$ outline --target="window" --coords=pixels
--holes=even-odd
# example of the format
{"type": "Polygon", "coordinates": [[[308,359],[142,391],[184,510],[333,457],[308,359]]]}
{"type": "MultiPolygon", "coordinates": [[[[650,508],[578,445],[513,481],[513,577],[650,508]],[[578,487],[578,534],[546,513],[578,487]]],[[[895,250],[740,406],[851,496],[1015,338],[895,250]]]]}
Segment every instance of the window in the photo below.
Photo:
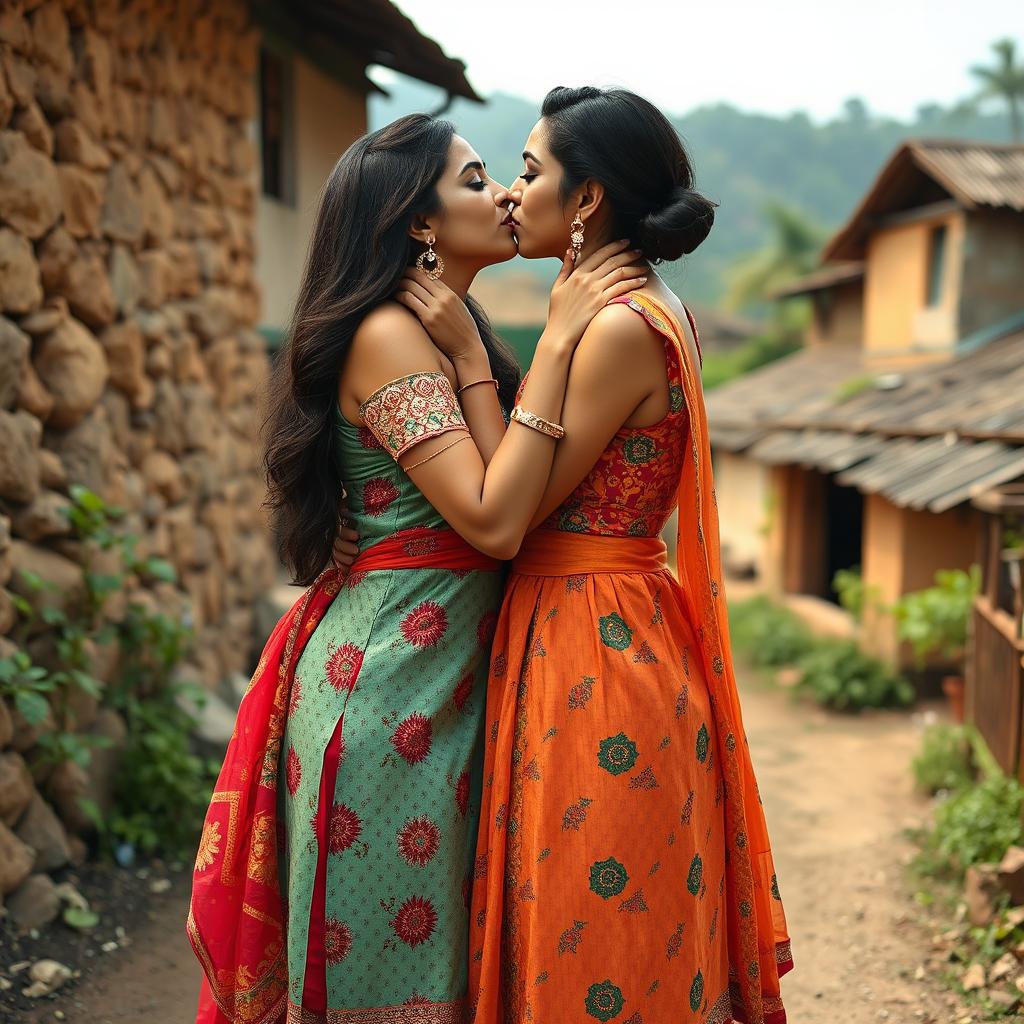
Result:
{"type": "Polygon", "coordinates": [[[262,188],[263,194],[289,204],[294,203],[291,122],[293,108],[291,65],[286,59],[263,48],[260,53],[259,74],[260,111],[259,116],[262,188]]]}
{"type": "Polygon", "coordinates": [[[937,306],[941,304],[943,296],[946,260],[947,228],[944,224],[933,228],[930,234],[928,258],[927,294],[926,301],[928,306],[937,306]]]}

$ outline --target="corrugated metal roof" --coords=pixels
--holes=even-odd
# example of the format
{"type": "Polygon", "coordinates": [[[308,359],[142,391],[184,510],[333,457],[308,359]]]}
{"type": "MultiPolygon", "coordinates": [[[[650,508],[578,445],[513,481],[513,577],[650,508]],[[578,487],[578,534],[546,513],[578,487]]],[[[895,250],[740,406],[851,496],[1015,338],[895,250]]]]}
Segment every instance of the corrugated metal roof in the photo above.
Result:
{"type": "Polygon", "coordinates": [[[931,191],[947,195],[967,209],[986,207],[1024,212],[1024,144],[1002,145],[973,141],[920,139],[904,143],[887,161],[845,225],[826,243],[822,255],[823,262],[860,259],[874,219],[895,211],[912,209],[932,200],[921,198],[927,190],[927,179],[932,181],[931,191]]]}
{"type": "Polygon", "coordinates": [[[843,399],[841,385],[863,370],[861,363],[850,363],[851,351],[830,352],[827,346],[798,353],[707,393],[713,443],[771,465],[802,465],[838,475],[839,482],[885,497],[896,505],[940,512],[970,499],[982,490],[1024,476],[1024,335],[1023,331],[943,363],[907,371],[891,381],[899,386],[881,389],[873,384],[843,399]]]}
{"type": "Polygon", "coordinates": [[[1024,211],[1024,145],[1002,145],[955,141],[920,140],[909,144],[920,167],[928,171],[956,197],[972,205],[1010,208],[1019,211],[1024,211]]]}

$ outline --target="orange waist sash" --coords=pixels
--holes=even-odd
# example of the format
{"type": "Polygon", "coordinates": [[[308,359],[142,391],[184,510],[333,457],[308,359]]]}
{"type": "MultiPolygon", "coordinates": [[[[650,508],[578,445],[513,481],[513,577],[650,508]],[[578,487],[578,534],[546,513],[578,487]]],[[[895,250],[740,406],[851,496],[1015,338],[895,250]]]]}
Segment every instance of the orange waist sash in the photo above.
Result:
{"type": "Polygon", "coordinates": [[[535,576],[561,576],[597,573],[654,573],[666,570],[668,566],[666,545],[660,537],[625,537],[582,534],[553,530],[535,530],[526,537],[512,567],[513,573],[535,576]]]}

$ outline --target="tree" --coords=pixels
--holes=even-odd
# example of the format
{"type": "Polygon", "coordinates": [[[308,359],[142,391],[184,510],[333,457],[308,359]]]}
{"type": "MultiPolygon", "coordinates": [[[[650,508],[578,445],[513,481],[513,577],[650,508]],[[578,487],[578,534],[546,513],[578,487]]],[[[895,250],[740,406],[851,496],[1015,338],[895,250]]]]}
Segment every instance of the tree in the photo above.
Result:
{"type": "Polygon", "coordinates": [[[1015,40],[1007,37],[992,44],[996,63],[990,67],[975,64],[969,71],[983,84],[975,99],[977,103],[994,97],[1005,100],[1009,108],[1011,135],[1014,142],[1020,142],[1022,137],[1021,106],[1024,102],[1024,64],[1017,63],[1015,40]]]}
{"type": "Polygon", "coordinates": [[[764,208],[763,213],[772,239],[767,246],[743,257],[735,263],[729,274],[729,286],[726,303],[731,309],[741,309],[764,303],[772,291],[812,270],[818,263],[820,249],[825,239],[825,231],[802,211],[779,201],[771,201],[764,208]]]}

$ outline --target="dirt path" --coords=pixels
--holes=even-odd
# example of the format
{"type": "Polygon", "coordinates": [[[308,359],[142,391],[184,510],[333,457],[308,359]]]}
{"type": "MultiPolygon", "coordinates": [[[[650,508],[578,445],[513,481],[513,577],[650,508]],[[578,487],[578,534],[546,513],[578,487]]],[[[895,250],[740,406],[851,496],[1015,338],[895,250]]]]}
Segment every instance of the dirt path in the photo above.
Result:
{"type": "MultiPolygon", "coordinates": [[[[782,982],[790,1024],[866,1024],[884,1020],[899,1024],[953,1024],[969,1018],[956,999],[942,990],[927,968],[923,979],[914,977],[929,956],[931,933],[922,925],[903,866],[913,849],[901,830],[926,818],[928,806],[911,792],[909,763],[919,744],[919,718],[901,714],[869,714],[856,719],[829,715],[805,704],[793,705],[781,690],[749,683],[744,694],[745,721],[773,838],[778,873],[792,934],[797,969],[782,982]]],[[[191,1024],[198,986],[198,969],[182,931],[187,895],[181,888],[161,898],[151,921],[137,930],[129,947],[105,957],[102,966],[87,972],[73,990],[19,1018],[27,1024],[51,1023],[58,1007],[68,1021],[92,1024],[191,1024]]]]}
{"type": "Polygon", "coordinates": [[[941,987],[934,975],[932,934],[916,901],[905,867],[915,848],[902,832],[929,820],[929,803],[913,793],[910,762],[920,745],[921,714],[870,713],[856,718],[841,717],[789,701],[788,696],[769,688],[751,687],[743,694],[745,722],[772,837],[777,871],[791,932],[796,970],[782,980],[789,1024],[866,1024],[878,1021],[949,1024],[972,1019],[960,1000],[941,987]]]}

